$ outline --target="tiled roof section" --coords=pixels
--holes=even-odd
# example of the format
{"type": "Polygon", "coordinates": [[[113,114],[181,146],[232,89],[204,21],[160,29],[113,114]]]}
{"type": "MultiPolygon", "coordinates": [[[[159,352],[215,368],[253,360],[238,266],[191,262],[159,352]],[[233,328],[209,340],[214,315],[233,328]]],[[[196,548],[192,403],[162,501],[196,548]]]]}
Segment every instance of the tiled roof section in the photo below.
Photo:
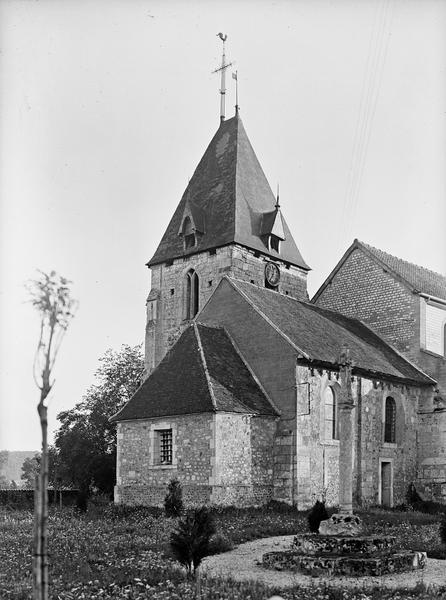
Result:
{"type": "Polygon", "coordinates": [[[388,377],[415,383],[432,383],[431,379],[402,357],[370,329],[358,320],[348,318],[337,313],[245,282],[227,278],[267,320],[289,340],[304,357],[311,361],[336,365],[343,345],[348,346],[354,365],[354,372],[367,372],[371,375],[388,377]]]}
{"type": "Polygon", "coordinates": [[[193,175],[153,257],[148,263],[149,266],[175,258],[232,243],[236,243],[278,258],[308,270],[309,268],[304,261],[284,220],[285,239],[281,245],[280,254],[272,250],[268,250],[265,239],[261,238],[262,214],[273,211],[276,201],[266,178],[247,136],[240,118],[236,116],[223,122],[214,136],[193,175]],[[205,230],[195,247],[184,250],[182,237],[178,235],[188,201],[203,210],[204,216],[205,230]]]}
{"type": "Polygon", "coordinates": [[[224,329],[198,325],[199,332],[209,374],[213,388],[218,410],[234,410],[239,405],[238,411],[243,412],[272,415],[276,413],[264,393],[259,387],[252,375],[235,349],[224,329]]]}
{"type": "Polygon", "coordinates": [[[391,255],[381,250],[357,240],[358,246],[364,248],[382,263],[383,263],[392,271],[405,280],[414,291],[437,297],[446,300],[446,276],[440,274],[391,255]]]}
{"type": "Polygon", "coordinates": [[[224,330],[194,324],[186,329],[177,342],[124,407],[110,420],[117,421],[197,413],[221,411],[251,414],[263,414],[276,415],[275,411],[240,357],[224,330]]]}

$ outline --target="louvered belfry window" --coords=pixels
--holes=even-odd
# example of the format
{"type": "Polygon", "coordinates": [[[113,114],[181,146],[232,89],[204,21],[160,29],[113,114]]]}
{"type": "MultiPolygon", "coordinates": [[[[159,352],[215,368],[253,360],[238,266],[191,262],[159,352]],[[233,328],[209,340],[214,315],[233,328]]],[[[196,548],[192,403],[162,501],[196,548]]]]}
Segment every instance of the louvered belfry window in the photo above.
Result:
{"type": "Polygon", "coordinates": [[[167,429],[158,431],[159,439],[159,454],[160,464],[172,464],[172,444],[173,440],[172,435],[172,429],[167,429]]]}
{"type": "Polygon", "coordinates": [[[389,443],[396,443],[396,405],[395,400],[391,397],[387,397],[385,404],[385,412],[384,435],[384,442],[389,443]]]}

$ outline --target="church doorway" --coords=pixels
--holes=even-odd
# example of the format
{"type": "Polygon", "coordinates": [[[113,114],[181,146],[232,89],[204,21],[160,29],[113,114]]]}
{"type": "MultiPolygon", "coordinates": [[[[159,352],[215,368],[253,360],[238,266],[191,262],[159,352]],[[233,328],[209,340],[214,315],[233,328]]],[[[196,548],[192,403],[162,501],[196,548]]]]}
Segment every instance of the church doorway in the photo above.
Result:
{"type": "Polygon", "coordinates": [[[392,462],[381,460],[380,463],[380,504],[387,507],[391,507],[393,504],[393,475],[392,462]]]}

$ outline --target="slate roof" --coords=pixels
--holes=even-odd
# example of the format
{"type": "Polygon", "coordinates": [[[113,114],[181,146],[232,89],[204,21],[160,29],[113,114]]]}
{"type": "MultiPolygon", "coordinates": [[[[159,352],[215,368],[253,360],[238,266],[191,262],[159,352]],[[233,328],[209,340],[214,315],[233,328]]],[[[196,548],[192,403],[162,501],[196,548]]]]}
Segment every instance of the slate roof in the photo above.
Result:
{"type": "Polygon", "coordinates": [[[446,276],[396,257],[359,240],[355,239],[353,243],[347,250],[333,270],[315,294],[311,302],[315,302],[323,291],[331,281],[351,253],[358,249],[363,252],[411,290],[416,293],[421,293],[446,300],[446,276]]]}
{"type": "Polygon", "coordinates": [[[364,324],[358,320],[349,318],[330,310],[324,309],[307,302],[296,300],[288,296],[246,282],[225,277],[250,303],[255,309],[289,340],[303,358],[315,363],[337,365],[343,344],[349,348],[354,367],[354,373],[400,380],[420,384],[432,384],[433,380],[409,362],[364,324]]]}
{"type": "Polygon", "coordinates": [[[274,212],[276,201],[258,160],[251,145],[239,115],[222,122],[204,154],[191,179],[154,255],[147,264],[151,266],[178,257],[229,244],[234,242],[309,270],[298,249],[284,219],[283,220],[285,239],[281,244],[280,253],[268,249],[265,238],[261,236],[263,214],[274,212]],[[202,209],[204,218],[204,234],[199,236],[198,245],[185,251],[182,238],[179,234],[187,204],[202,209]]]}
{"type": "Polygon", "coordinates": [[[117,421],[219,411],[276,416],[277,413],[245,364],[224,329],[197,324],[193,324],[186,329],[173,347],[127,403],[110,421],[117,421]]]}

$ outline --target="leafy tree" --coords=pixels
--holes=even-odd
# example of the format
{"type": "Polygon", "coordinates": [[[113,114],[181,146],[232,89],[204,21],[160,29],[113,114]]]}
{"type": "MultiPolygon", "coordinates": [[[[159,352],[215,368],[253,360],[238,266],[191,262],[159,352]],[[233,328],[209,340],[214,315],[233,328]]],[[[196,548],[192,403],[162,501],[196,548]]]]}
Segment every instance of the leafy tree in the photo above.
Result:
{"type": "Polygon", "coordinates": [[[34,555],[33,570],[33,584],[35,600],[48,600],[48,543],[47,538],[48,498],[47,494],[48,480],[48,448],[47,435],[48,423],[46,399],[54,384],[51,376],[64,335],[74,314],[76,302],[71,298],[70,282],[53,271],[49,274],[39,271],[39,277],[29,282],[27,287],[31,303],[38,312],[40,319],[40,331],[38,344],[35,352],[33,374],[36,385],[40,391],[40,398],[37,408],[40,421],[42,440],[42,448],[39,475],[36,479],[35,506],[34,555]]]}
{"type": "Polygon", "coordinates": [[[80,403],[76,404],[74,408],[60,413],[57,417],[61,424],[56,434],[55,444],[58,451],[59,463],[59,473],[64,483],[79,488],[81,495],[87,495],[92,487],[111,495],[115,481],[116,449],[116,425],[108,421],[131,397],[140,385],[144,366],[144,362],[140,345],[133,347],[124,344],[118,352],[110,349],[99,359],[100,365],[95,374],[97,382],[90,387],[80,403]]]}
{"type": "MultiPolygon", "coordinates": [[[[41,453],[35,453],[34,457],[29,457],[24,460],[22,467],[21,480],[23,480],[26,488],[34,488],[36,477],[40,472],[41,457],[41,453]]],[[[48,446],[48,484],[58,488],[59,479],[57,474],[58,458],[58,454],[56,448],[53,446],[48,446]]]]}
{"type": "Polygon", "coordinates": [[[210,538],[216,531],[214,522],[212,516],[206,507],[202,507],[190,513],[178,523],[178,528],[171,535],[170,544],[173,555],[184,566],[189,577],[196,572],[203,558],[209,555],[210,551],[210,538]]]}
{"type": "Polygon", "coordinates": [[[30,489],[34,488],[35,484],[36,478],[40,471],[40,454],[36,453],[33,457],[29,457],[25,459],[22,465],[22,469],[21,478],[24,482],[25,487],[30,489]]]}

